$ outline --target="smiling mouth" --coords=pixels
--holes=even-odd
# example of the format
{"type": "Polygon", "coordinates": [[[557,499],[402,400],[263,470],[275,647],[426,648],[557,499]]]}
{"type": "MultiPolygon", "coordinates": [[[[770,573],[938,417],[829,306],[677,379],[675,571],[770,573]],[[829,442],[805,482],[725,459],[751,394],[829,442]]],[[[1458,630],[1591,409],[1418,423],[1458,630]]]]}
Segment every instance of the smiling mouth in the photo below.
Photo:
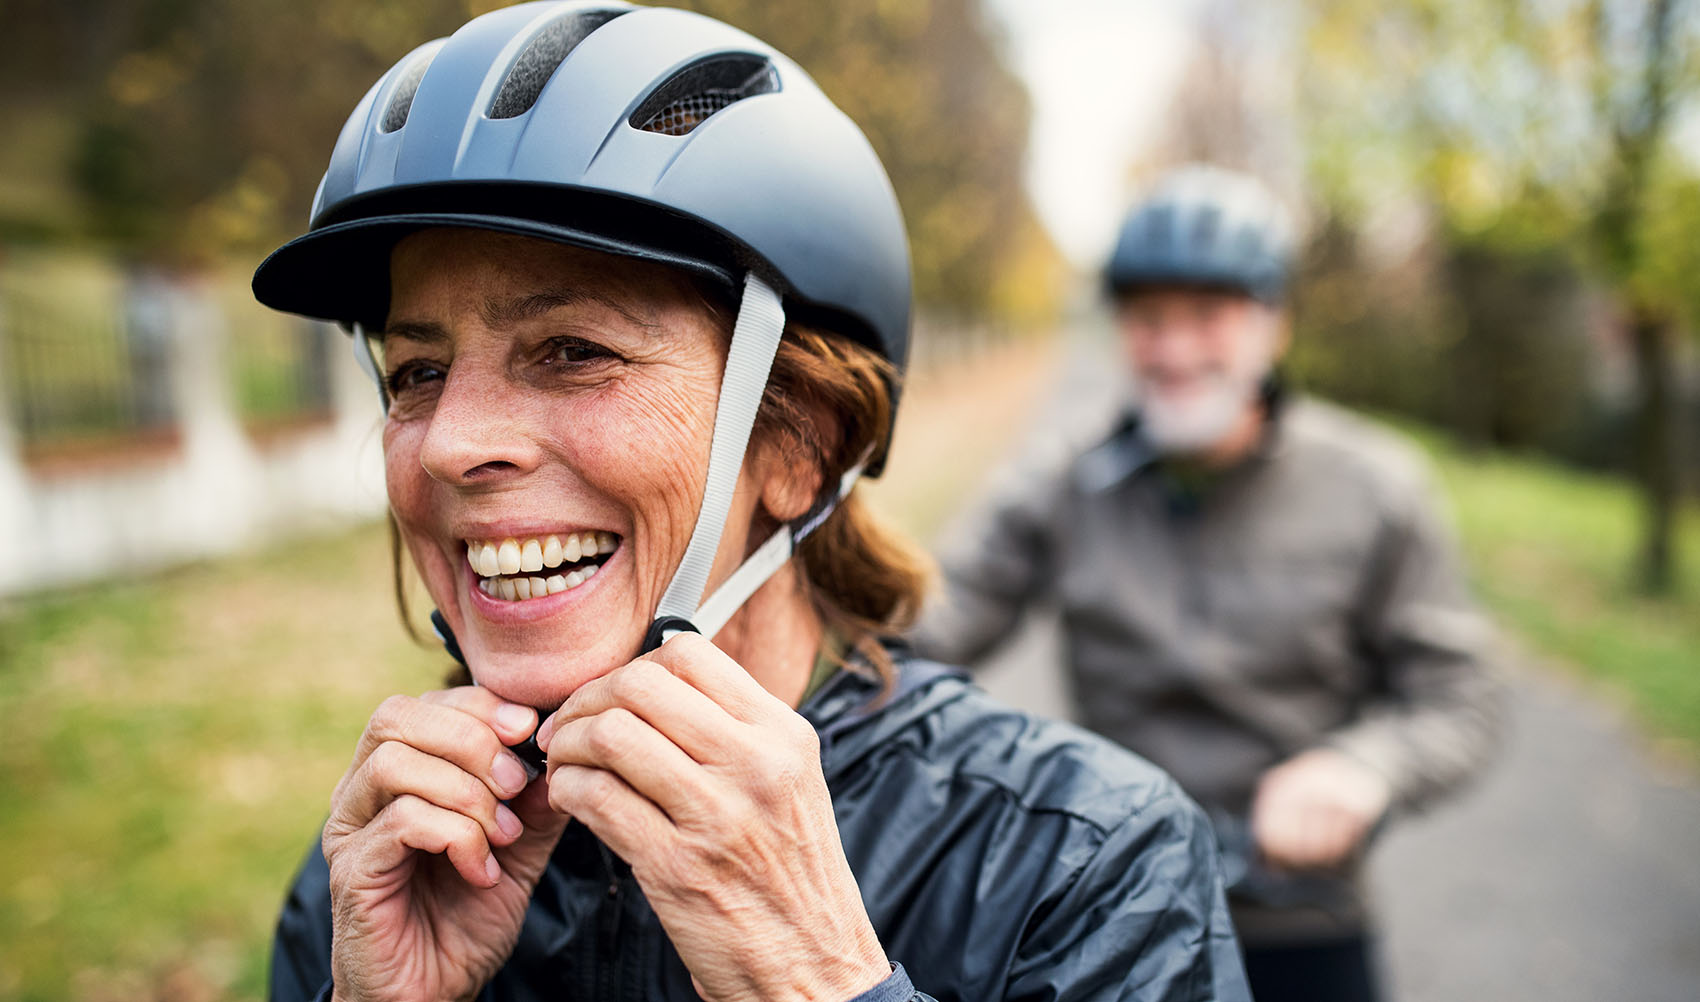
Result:
{"type": "Polygon", "coordinates": [[[478,577],[478,588],[492,598],[507,601],[527,601],[570,590],[589,580],[619,547],[620,538],[612,532],[594,531],[518,539],[511,537],[497,541],[466,541],[466,560],[478,577]]]}

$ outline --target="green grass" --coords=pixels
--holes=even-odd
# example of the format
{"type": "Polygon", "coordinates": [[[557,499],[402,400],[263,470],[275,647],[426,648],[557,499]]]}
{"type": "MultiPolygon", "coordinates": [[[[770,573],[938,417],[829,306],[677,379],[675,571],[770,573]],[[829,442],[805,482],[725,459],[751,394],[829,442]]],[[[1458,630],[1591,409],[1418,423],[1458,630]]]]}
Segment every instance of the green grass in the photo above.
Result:
{"type": "Polygon", "coordinates": [[[371,707],[389,693],[434,688],[444,659],[411,646],[399,631],[388,595],[384,532],[373,529],[136,582],[19,603],[0,618],[0,843],[0,999],[175,997],[262,998],[266,942],[287,878],[315,837],[331,789],[371,707]]]}
{"type": "Polygon", "coordinates": [[[1691,762],[1700,761],[1700,505],[1690,503],[1680,517],[1678,580],[1670,596],[1655,599],[1639,592],[1633,559],[1639,544],[1640,507],[1637,492],[1621,479],[1571,470],[1529,458],[1466,452],[1434,433],[1415,434],[1437,462],[1481,599],[1512,633],[1521,637],[1546,659],[1599,683],[1633,710],[1655,736],[1678,743],[1691,762]]]}

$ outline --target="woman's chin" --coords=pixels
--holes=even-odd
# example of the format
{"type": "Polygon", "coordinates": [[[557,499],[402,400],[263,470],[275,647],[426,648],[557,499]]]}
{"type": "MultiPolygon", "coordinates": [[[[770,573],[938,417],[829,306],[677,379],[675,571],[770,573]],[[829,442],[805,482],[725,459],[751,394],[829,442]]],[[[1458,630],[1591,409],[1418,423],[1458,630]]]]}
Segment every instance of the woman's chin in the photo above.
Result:
{"type": "Polygon", "coordinates": [[[510,651],[477,649],[485,646],[474,641],[466,650],[474,679],[480,685],[506,700],[550,711],[557,707],[580,686],[618,667],[630,658],[613,653],[605,642],[587,650],[566,650],[543,648],[510,651]]]}

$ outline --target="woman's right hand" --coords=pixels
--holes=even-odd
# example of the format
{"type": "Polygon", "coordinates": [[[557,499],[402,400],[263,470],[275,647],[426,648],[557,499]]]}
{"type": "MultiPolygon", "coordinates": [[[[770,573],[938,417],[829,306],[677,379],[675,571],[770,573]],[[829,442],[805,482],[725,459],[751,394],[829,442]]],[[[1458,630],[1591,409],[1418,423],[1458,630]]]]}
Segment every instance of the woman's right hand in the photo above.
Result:
{"type": "Polygon", "coordinates": [[[527,782],[524,768],[507,746],[528,738],[538,723],[534,709],[505,702],[485,689],[472,686],[386,700],[371,717],[349,769],[335,789],[321,845],[329,866],[333,924],[332,967],[336,1000],[464,999],[474,996],[506,960],[515,943],[532,892],[568,819],[550,809],[544,781],[527,782]]]}

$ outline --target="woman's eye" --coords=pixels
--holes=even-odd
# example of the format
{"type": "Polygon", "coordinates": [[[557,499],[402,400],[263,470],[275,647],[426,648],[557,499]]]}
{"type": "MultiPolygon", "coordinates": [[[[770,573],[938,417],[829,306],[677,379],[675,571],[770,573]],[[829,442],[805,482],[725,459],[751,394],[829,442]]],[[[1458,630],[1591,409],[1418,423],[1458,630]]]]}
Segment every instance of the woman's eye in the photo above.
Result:
{"type": "Polygon", "coordinates": [[[386,383],[391,397],[398,397],[444,378],[445,373],[442,367],[423,361],[412,361],[400,366],[386,377],[386,383]]]}
{"type": "Polygon", "coordinates": [[[577,366],[613,357],[613,353],[602,346],[575,338],[560,338],[549,343],[545,359],[546,364],[562,366],[577,366]]]}

